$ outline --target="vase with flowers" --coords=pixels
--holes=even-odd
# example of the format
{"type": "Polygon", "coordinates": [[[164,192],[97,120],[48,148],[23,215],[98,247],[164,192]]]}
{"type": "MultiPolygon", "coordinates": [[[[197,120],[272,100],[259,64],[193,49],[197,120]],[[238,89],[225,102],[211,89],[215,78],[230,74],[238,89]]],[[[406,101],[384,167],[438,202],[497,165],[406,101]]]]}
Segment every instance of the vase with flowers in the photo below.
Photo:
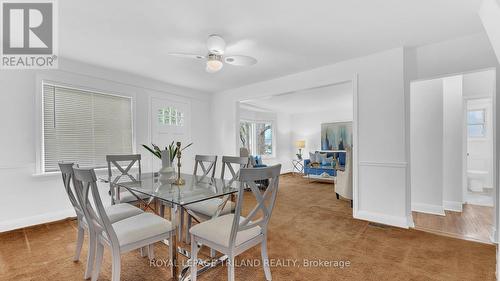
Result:
{"type": "MultiPolygon", "coordinates": [[[[173,166],[173,162],[176,156],[180,149],[173,142],[163,150],[155,144],[152,144],[152,147],[143,144],[142,146],[151,153],[162,161],[162,166],[159,172],[160,177],[159,180],[160,182],[164,183],[168,182],[170,178],[174,176],[175,170],[173,166]]],[[[193,143],[189,144],[181,150],[183,150],[192,145],[193,143]]]]}

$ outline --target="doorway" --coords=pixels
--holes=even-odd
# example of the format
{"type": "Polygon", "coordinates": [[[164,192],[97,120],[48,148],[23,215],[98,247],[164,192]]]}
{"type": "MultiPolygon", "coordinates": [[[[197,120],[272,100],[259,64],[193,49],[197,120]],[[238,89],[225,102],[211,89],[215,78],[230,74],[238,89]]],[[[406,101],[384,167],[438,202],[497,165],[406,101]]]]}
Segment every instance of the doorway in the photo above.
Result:
{"type": "Polygon", "coordinates": [[[421,230],[468,240],[491,243],[495,224],[496,191],[494,179],[496,175],[494,165],[496,158],[494,154],[495,128],[495,93],[496,73],[494,69],[479,71],[432,79],[411,82],[410,105],[411,205],[415,228],[421,230]]]}
{"type": "Polygon", "coordinates": [[[238,128],[236,136],[236,149],[244,148],[251,155],[257,154],[264,165],[282,164],[282,173],[287,173],[311,187],[318,186],[324,188],[326,192],[334,192],[338,194],[336,203],[343,205],[346,209],[355,214],[357,209],[357,120],[357,76],[354,79],[340,82],[256,97],[251,99],[241,100],[236,103],[236,128],[238,128]],[[339,125],[340,129],[327,131],[325,127],[332,124],[339,125]],[[258,128],[267,128],[263,133],[256,134],[258,128]],[[316,154],[322,156],[321,160],[313,160],[312,154],[316,159],[316,154]],[[262,139],[258,142],[257,134],[262,139]]]}
{"type": "Polygon", "coordinates": [[[493,207],[494,202],[493,198],[494,194],[493,183],[493,139],[492,134],[493,130],[492,125],[493,121],[492,114],[492,98],[480,98],[478,99],[469,99],[465,101],[466,117],[465,129],[466,133],[466,153],[465,157],[466,163],[466,170],[465,172],[466,178],[464,186],[465,188],[464,193],[465,203],[480,206],[493,207]]]}

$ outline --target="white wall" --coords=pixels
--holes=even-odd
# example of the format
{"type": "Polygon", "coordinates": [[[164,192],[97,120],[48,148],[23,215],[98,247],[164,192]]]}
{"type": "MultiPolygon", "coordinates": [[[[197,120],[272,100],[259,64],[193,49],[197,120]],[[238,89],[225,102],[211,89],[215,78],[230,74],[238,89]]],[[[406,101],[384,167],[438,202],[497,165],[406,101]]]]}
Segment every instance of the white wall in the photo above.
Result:
{"type": "Polygon", "coordinates": [[[349,106],[336,107],[332,106],[332,110],[312,113],[299,113],[291,115],[292,129],[292,143],[299,140],[306,140],[306,147],[302,150],[304,159],[309,159],[309,152],[314,152],[321,149],[321,124],[324,123],[340,122],[353,121],[353,105],[349,106]]]}
{"type": "Polygon", "coordinates": [[[406,161],[405,138],[404,64],[403,48],[398,48],[334,64],[222,92],[216,94],[213,101],[213,119],[217,124],[214,138],[218,154],[235,153],[237,149],[234,139],[237,132],[237,121],[239,114],[236,105],[238,101],[328,85],[358,79],[354,84],[358,92],[359,129],[358,134],[359,143],[355,145],[359,149],[358,162],[359,167],[358,196],[354,203],[355,217],[403,227],[408,227],[406,203],[406,161]]]}
{"type": "Polygon", "coordinates": [[[442,144],[443,162],[443,206],[445,210],[458,211],[462,211],[463,195],[463,171],[464,157],[463,153],[464,145],[464,116],[462,87],[463,77],[462,75],[443,78],[443,140],[442,144]]]}
{"type": "Polygon", "coordinates": [[[443,204],[443,174],[442,170],[443,164],[443,84],[441,79],[411,83],[411,131],[410,135],[411,139],[411,188],[412,210],[422,212],[444,215],[443,204]]]}
{"type": "Polygon", "coordinates": [[[475,71],[490,67],[496,67],[497,63],[495,54],[490,44],[488,37],[485,32],[472,35],[418,47],[411,49],[412,54],[409,63],[416,65],[415,77],[411,77],[412,80],[421,79],[427,79],[448,76],[465,72],[475,71]]]}
{"type": "Polygon", "coordinates": [[[479,13],[481,19],[484,27],[487,33],[491,44],[497,56],[498,62],[500,62],[500,2],[497,0],[484,0],[481,6],[479,13]]]}
{"type": "Polygon", "coordinates": [[[486,97],[491,98],[495,91],[495,70],[484,70],[486,71],[481,71],[469,73],[463,75],[463,96],[467,98],[484,98],[486,97]]]}
{"type": "MultiPolygon", "coordinates": [[[[29,71],[0,70],[0,122],[2,130],[0,157],[0,178],[2,178],[0,202],[0,231],[61,219],[75,215],[66,196],[59,174],[39,176],[34,176],[35,172],[38,139],[37,132],[40,125],[37,121],[37,113],[40,109],[36,101],[41,94],[39,87],[42,79],[111,92],[133,97],[135,108],[135,128],[137,151],[143,155],[143,166],[146,171],[151,167],[151,156],[139,146],[150,142],[149,121],[150,98],[154,96],[165,97],[175,100],[187,100],[191,103],[192,120],[192,139],[195,145],[187,151],[185,165],[186,171],[192,171],[192,164],[189,159],[196,153],[211,153],[212,140],[211,106],[211,94],[166,84],[128,74],[61,59],[59,70],[29,71]]],[[[107,186],[102,186],[103,195],[107,194],[107,186]]]]}
{"type": "Polygon", "coordinates": [[[411,83],[411,182],[412,210],[421,212],[444,215],[444,210],[462,211],[463,195],[463,166],[464,133],[462,83],[463,79],[462,75],[448,77],[411,83]]]}
{"type": "Polygon", "coordinates": [[[277,153],[275,163],[282,163],[282,173],[292,172],[293,167],[291,161],[295,156],[295,149],[293,145],[290,140],[292,139],[292,132],[294,129],[290,114],[282,112],[277,112],[277,124],[276,131],[277,129],[276,139],[277,153]]]}

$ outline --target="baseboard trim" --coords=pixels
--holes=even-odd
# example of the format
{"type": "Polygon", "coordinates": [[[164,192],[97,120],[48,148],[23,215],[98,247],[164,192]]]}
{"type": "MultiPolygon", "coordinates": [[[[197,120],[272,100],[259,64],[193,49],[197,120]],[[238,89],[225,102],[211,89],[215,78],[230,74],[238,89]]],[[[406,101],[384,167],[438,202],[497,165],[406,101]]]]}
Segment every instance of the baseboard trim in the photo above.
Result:
{"type": "Polygon", "coordinates": [[[443,201],[443,206],[444,210],[452,211],[457,212],[462,212],[463,210],[463,206],[462,202],[454,201],[443,201]]]}
{"type": "Polygon", "coordinates": [[[445,214],[443,206],[426,204],[420,203],[412,203],[412,211],[437,215],[445,216],[445,214]]]}
{"type": "Polygon", "coordinates": [[[415,226],[412,214],[410,213],[407,217],[408,227],[410,228],[414,228],[415,226]]]}
{"type": "Polygon", "coordinates": [[[66,209],[66,210],[55,212],[38,215],[29,217],[0,222],[0,233],[3,232],[14,230],[31,226],[42,224],[51,222],[65,219],[71,217],[75,217],[75,211],[72,209],[66,209]]]}
{"type": "Polygon", "coordinates": [[[393,216],[377,213],[366,211],[358,211],[354,217],[358,219],[364,220],[377,223],[393,226],[408,229],[409,227],[410,221],[408,221],[408,218],[403,216],[404,217],[393,216]]]}

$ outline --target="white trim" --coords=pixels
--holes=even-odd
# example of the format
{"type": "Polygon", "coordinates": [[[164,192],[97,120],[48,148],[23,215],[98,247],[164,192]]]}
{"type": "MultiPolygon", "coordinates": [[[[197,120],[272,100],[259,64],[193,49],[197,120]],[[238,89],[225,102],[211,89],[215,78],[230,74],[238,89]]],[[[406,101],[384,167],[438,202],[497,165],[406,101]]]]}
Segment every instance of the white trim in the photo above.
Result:
{"type": "Polygon", "coordinates": [[[400,168],[405,168],[409,165],[408,164],[407,162],[386,162],[368,161],[360,161],[359,164],[361,166],[369,166],[374,167],[372,166],[379,167],[400,168]]]}
{"type": "Polygon", "coordinates": [[[420,203],[412,203],[412,211],[437,215],[445,216],[445,214],[443,206],[435,205],[420,203]]]}
{"type": "Polygon", "coordinates": [[[358,73],[354,73],[351,80],[353,95],[353,116],[352,125],[353,143],[352,156],[353,166],[352,164],[353,170],[353,217],[358,217],[359,207],[359,170],[360,166],[358,152],[359,154],[359,134],[358,130],[359,128],[358,124],[359,120],[359,94],[358,90],[359,88],[358,77],[359,77],[358,73]]]}
{"type": "Polygon", "coordinates": [[[68,218],[75,217],[75,213],[74,209],[66,209],[66,210],[48,213],[43,214],[34,216],[21,218],[8,221],[2,221],[0,224],[0,233],[3,232],[17,229],[31,226],[51,222],[68,218]]]}
{"type": "Polygon", "coordinates": [[[462,202],[454,201],[443,201],[443,209],[445,210],[457,212],[462,212],[463,210],[463,206],[462,202]]]}
{"type": "Polygon", "coordinates": [[[413,218],[413,215],[410,209],[410,213],[407,217],[407,221],[409,229],[410,228],[414,228],[415,226],[413,218]]]}
{"type": "MultiPolygon", "coordinates": [[[[467,171],[468,155],[467,157],[468,143],[468,134],[467,129],[468,131],[467,118],[467,107],[468,99],[465,98],[462,93],[463,100],[462,105],[462,116],[463,114],[462,123],[462,201],[465,202],[467,197],[467,188],[468,184],[467,171]]],[[[463,93],[463,75],[462,77],[462,91],[463,93]]]]}
{"type": "Polygon", "coordinates": [[[421,82],[430,80],[441,79],[450,77],[454,76],[471,74],[475,73],[482,72],[490,70],[496,70],[496,67],[484,67],[486,68],[481,68],[473,70],[459,72],[449,73],[448,74],[432,75],[430,76],[425,78],[421,78],[409,81],[412,83],[417,82],[421,82]]]}
{"type": "Polygon", "coordinates": [[[389,215],[377,213],[361,210],[362,211],[358,211],[355,217],[357,219],[365,220],[383,224],[385,225],[394,226],[402,228],[408,229],[410,222],[408,217],[391,216],[389,215]]]}

